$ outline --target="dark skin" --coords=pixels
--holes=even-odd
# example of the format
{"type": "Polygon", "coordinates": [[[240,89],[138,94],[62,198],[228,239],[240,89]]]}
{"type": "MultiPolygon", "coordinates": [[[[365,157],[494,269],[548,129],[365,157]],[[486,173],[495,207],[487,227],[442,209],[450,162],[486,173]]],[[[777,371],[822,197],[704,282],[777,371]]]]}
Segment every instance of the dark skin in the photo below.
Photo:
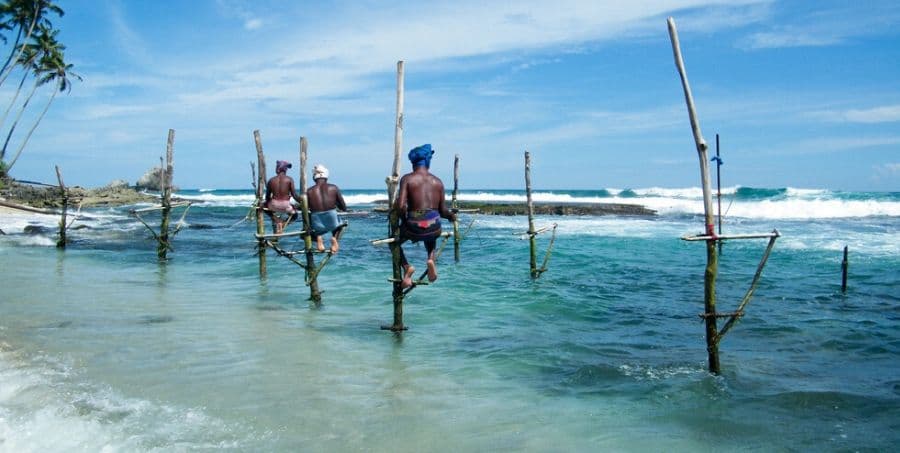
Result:
{"type": "Polygon", "coordinates": [[[336,185],[327,183],[327,178],[320,178],[315,180],[315,185],[311,186],[307,191],[307,195],[309,204],[309,208],[311,212],[318,212],[331,210],[336,208],[341,211],[347,211],[346,205],[339,188],[336,185]]]}
{"type": "MultiPolygon", "coordinates": [[[[318,178],[313,186],[307,189],[307,195],[310,211],[314,213],[336,209],[343,211],[347,211],[346,204],[339,189],[336,185],[327,183],[327,178],[318,178]]],[[[330,249],[332,253],[337,253],[339,246],[337,236],[341,228],[340,227],[332,232],[331,245],[330,249]]],[[[322,236],[313,235],[317,242],[317,247],[319,251],[324,251],[324,244],[322,236]]]]}
{"type": "MultiPolygon", "coordinates": [[[[435,210],[439,212],[440,216],[452,222],[456,222],[456,216],[446,206],[444,185],[438,177],[430,173],[427,166],[416,166],[412,172],[405,175],[400,179],[398,197],[394,208],[399,213],[400,219],[406,219],[409,211],[416,211],[435,210]]],[[[437,279],[437,270],[435,260],[435,241],[424,241],[427,254],[427,272],[429,280],[433,282],[437,279]]],[[[405,288],[412,286],[411,277],[415,270],[406,260],[401,248],[400,250],[404,269],[404,275],[401,285],[405,288]]],[[[401,244],[405,240],[401,238],[401,244]]]]}
{"type": "MultiPolygon", "coordinates": [[[[301,202],[301,198],[296,192],[293,179],[285,174],[287,172],[279,172],[276,176],[272,177],[267,183],[266,187],[267,189],[264,206],[268,207],[270,200],[289,200],[292,198],[298,202],[301,202]]],[[[287,222],[277,217],[270,209],[266,211],[272,220],[274,229],[276,234],[282,233],[285,225],[287,222]]],[[[297,217],[295,213],[288,221],[292,220],[297,217]]]]}

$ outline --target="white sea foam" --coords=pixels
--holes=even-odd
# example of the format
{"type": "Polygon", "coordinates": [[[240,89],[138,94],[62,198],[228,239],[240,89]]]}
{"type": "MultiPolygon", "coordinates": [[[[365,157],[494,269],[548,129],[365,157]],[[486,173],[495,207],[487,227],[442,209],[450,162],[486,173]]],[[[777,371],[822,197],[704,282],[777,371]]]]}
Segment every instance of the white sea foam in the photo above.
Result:
{"type": "Polygon", "coordinates": [[[83,381],[74,385],[70,381],[72,372],[70,367],[45,357],[39,357],[37,366],[0,346],[0,451],[23,452],[65,451],[131,451],[144,450],[151,446],[176,445],[200,447],[213,449],[238,447],[241,441],[230,437],[229,427],[197,410],[160,406],[145,400],[124,397],[107,388],[98,387],[83,381]]]}

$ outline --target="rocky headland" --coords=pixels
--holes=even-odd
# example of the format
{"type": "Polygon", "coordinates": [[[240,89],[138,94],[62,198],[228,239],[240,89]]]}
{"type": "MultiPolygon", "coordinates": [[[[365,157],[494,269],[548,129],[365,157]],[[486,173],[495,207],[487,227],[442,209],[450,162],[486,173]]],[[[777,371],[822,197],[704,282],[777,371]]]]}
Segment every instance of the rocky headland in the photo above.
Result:
{"type": "MultiPolygon", "coordinates": [[[[144,192],[122,181],[114,181],[104,187],[88,189],[79,186],[67,187],[70,206],[94,207],[103,206],[118,206],[146,202],[158,202],[159,196],[144,192]]],[[[33,183],[26,183],[10,179],[0,180],[0,200],[10,203],[41,209],[50,209],[63,207],[63,198],[60,187],[33,183]]]]}

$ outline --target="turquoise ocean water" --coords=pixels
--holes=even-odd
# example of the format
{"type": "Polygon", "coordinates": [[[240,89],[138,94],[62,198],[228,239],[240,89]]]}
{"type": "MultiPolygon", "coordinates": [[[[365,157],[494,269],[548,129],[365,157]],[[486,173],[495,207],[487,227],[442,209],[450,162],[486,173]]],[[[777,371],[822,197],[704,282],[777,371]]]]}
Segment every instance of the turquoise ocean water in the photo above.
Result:
{"type": "MultiPolygon", "coordinates": [[[[406,297],[404,321],[411,328],[400,335],[378,329],[392,318],[389,251],[368,241],[386,236],[386,218],[370,211],[384,190],[347,190],[344,195],[354,211],[340,251],[319,277],[324,306],[311,308],[300,267],[269,253],[269,279],[260,280],[254,249],[255,221],[243,220],[254,197],[246,190],[191,190],[178,194],[195,202],[167,263],[157,264],[154,242],[125,207],[87,210],[64,253],[54,247],[56,217],[4,215],[0,221],[0,335],[0,451],[747,451],[890,451],[900,443],[900,193],[835,192],[824,190],[729,188],[722,202],[726,233],[782,232],[747,312],[721,343],[722,375],[708,374],[702,321],[705,245],[679,239],[702,230],[700,189],[652,189],[538,192],[537,201],[639,203],[658,211],[657,217],[538,217],[537,226],[559,224],[548,272],[534,281],[529,276],[525,217],[461,215],[462,225],[475,221],[462,244],[462,260],[454,264],[451,247],[443,251],[436,284],[415,289],[406,297]],[[840,292],[842,250],[849,247],[849,289],[840,292]],[[37,234],[23,231],[36,221],[37,234]]],[[[720,259],[719,308],[734,309],[750,283],[766,243],[765,239],[726,242],[720,259]]],[[[522,191],[463,191],[461,200],[525,200],[522,191]]],[[[422,245],[406,246],[412,263],[424,270],[422,245]]]]}

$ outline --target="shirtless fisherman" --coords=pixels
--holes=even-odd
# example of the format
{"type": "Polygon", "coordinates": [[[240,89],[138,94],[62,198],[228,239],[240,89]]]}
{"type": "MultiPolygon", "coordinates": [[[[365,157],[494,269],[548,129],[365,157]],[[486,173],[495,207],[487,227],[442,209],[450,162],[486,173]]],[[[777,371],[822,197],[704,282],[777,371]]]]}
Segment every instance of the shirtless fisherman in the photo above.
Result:
{"type": "Polygon", "coordinates": [[[343,223],[337,214],[337,209],[347,211],[346,205],[339,188],[335,184],[328,184],[329,171],[323,164],[316,164],[313,170],[313,178],[315,185],[311,186],[307,191],[310,213],[311,233],[317,244],[317,248],[320,252],[325,251],[323,235],[331,232],[331,240],[330,253],[335,254],[339,249],[338,236],[343,223]]]}
{"type": "Polygon", "coordinates": [[[263,206],[271,219],[273,224],[274,231],[277,235],[283,233],[284,228],[287,223],[296,219],[298,214],[296,209],[291,202],[291,198],[301,203],[301,198],[296,192],[293,179],[286,174],[287,170],[292,167],[291,163],[279,160],[276,164],[276,175],[268,181],[266,186],[267,190],[265,200],[263,206]],[[289,214],[289,217],[285,220],[276,215],[276,212],[283,212],[289,214]]]}
{"type": "Polygon", "coordinates": [[[445,204],[445,194],[443,182],[436,176],[429,172],[431,158],[434,153],[429,143],[410,150],[408,157],[414,170],[400,178],[398,199],[394,207],[398,214],[400,221],[400,253],[404,274],[401,285],[404,289],[412,286],[412,276],[415,270],[407,261],[402,248],[402,243],[408,240],[414,242],[423,241],[427,254],[427,274],[429,281],[434,282],[438,277],[434,253],[437,239],[441,233],[440,217],[456,222],[456,215],[448,210],[445,204]]]}

